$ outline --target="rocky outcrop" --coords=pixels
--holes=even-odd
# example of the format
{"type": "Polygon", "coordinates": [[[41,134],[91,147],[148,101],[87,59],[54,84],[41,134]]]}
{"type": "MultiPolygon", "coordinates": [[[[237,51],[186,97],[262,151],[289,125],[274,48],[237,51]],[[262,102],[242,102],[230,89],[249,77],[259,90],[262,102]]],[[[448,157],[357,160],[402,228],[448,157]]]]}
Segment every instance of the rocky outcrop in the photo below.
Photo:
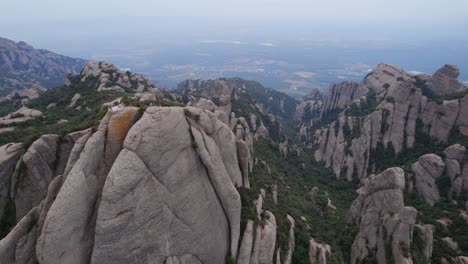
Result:
{"type": "Polygon", "coordinates": [[[212,102],[216,101],[215,105],[228,116],[230,116],[232,110],[231,101],[232,96],[234,91],[238,89],[234,79],[220,79],[216,80],[187,80],[183,82],[178,85],[178,90],[185,93],[196,94],[204,98],[212,101],[212,102]]]}
{"type": "MultiPolygon", "coordinates": [[[[292,262],[292,256],[294,252],[295,246],[295,233],[294,235],[295,227],[295,223],[294,218],[289,215],[287,215],[287,219],[289,223],[289,234],[287,244],[287,250],[283,258],[283,264],[291,264],[292,262]]],[[[280,255],[279,253],[278,256],[280,255]]]]}
{"type": "Polygon", "coordinates": [[[236,136],[236,140],[238,155],[239,160],[242,173],[243,182],[243,186],[250,188],[250,186],[248,178],[248,174],[252,172],[254,164],[253,142],[253,135],[250,130],[248,123],[244,117],[235,118],[235,122],[231,117],[231,124],[236,122],[232,128],[236,136]]]}
{"type": "Polygon", "coordinates": [[[442,176],[445,168],[445,164],[442,159],[442,158],[434,154],[426,154],[419,158],[417,162],[412,165],[412,170],[414,173],[416,187],[419,197],[431,205],[440,200],[440,196],[437,184],[436,183],[436,179],[442,176]]]}
{"type": "Polygon", "coordinates": [[[413,229],[415,223],[417,211],[411,207],[404,206],[403,195],[403,191],[405,188],[405,177],[402,168],[390,168],[377,175],[372,175],[368,178],[364,180],[363,186],[358,190],[359,196],[353,203],[350,209],[348,217],[350,221],[359,225],[359,232],[356,237],[352,246],[351,257],[351,263],[358,263],[371,256],[375,256],[378,263],[387,263],[387,259],[392,256],[396,263],[412,263],[409,251],[411,244],[411,240],[413,229]]]}
{"type": "MultiPolygon", "coordinates": [[[[426,135],[439,143],[446,143],[453,130],[464,131],[466,115],[461,114],[463,109],[467,108],[468,100],[462,99],[445,100],[440,103],[432,101],[423,95],[421,80],[414,76],[410,75],[399,68],[391,65],[381,64],[364,78],[355,90],[359,94],[367,96],[358,97],[345,93],[348,102],[353,99],[346,109],[340,113],[336,121],[332,122],[326,127],[316,130],[312,142],[317,149],[315,153],[315,160],[325,162],[326,166],[331,167],[338,178],[343,174],[351,181],[353,177],[360,179],[367,176],[368,171],[374,172],[379,163],[373,159],[375,152],[391,151],[396,155],[407,149],[413,148],[416,142],[426,135]]],[[[305,127],[300,129],[307,135],[305,127]]]]}
{"type": "Polygon", "coordinates": [[[88,61],[84,66],[78,78],[84,83],[90,77],[97,79],[97,91],[106,91],[110,90],[123,92],[134,91],[141,93],[147,91],[154,90],[155,88],[143,75],[132,73],[128,71],[122,71],[109,62],[102,62],[88,61]]]}
{"type": "MultiPolygon", "coordinates": [[[[27,100],[38,98],[46,89],[40,85],[36,84],[34,84],[27,88],[12,92],[5,97],[4,100],[10,100],[21,99],[23,103],[29,101],[27,100]]],[[[0,98],[0,102],[2,101],[0,98]]]]}
{"type": "Polygon", "coordinates": [[[319,123],[321,119],[320,117],[322,109],[322,101],[314,101],[310,100],[308,101],[304,101],[300,103],[296,106],[296,111],[294,117],[295,120],[300,122],[299,125],[299,133],[300,140],[306,142],[310,140],[312,132],[312,128],[319,123]]]}
{"type": "Polygon", "coordinates": [[[18,143],[9,143],[11,144],[6,144],[0,147],[0,227],[4,216],[4,210],[9,198],[9,193],[11,182],[11,177],[15,169],[15,167],[19,159],[22,152],[22,144],[18,143]]]}
{"type": "Polygon", "coordinates": [[[466,89],[462,82],[458,81],[457,79],[460,73],[459,68],[455,65],[446,64],[432,75],[427,82],[427,86],[433,91],[436,96],[440,96],[450,94],[456,92],[462,91],[466,89]]]}
{"type": "Polygon", "coordinates": [[[31,119],[36,118],[43,116],[43,114],[40,110],[31,109],[25,106],[22,106],[22,107],[15,111],[10,113],[4,117],[0,117],[0,124],[8,125],[10,124],[21,123],[27,121],[31,119]]]}
{"type": "Polygon", "coordinates": [[[254,221],[252,220],[248,220],[245,230],[243,234],[242,239],[240,246],[240,247],[236,261],[237,264],[249,264],[252,252],[252,248],[254,239],[254,221]]]}
{"type": "Polygon", "coordinates": [[[20,167],[15,173],[12,180],[12,197],[15,203],[16,219],[17,222],[21,220],[31,209],[39,205],[40,202],[46,197],[49,185],[55,176],[55,167],[57,159],[57,152],[60,136],[52,134],[42,136],[30,146],[25,154],[23,155],[20,167]]]}
{"type": "Polygon", "coordinates": [[[309,242],[309,254],[308,252],[309,258],[309,263],[312,264],[327,264],[327,261],[331,254],[331,249],[330,245],[323,243],[321,243],[312,238],[309,242]]]}
{"type": "Polygon", "coordinates": [[[342,110],[352,103],[354,100],[359,98],[364,95],[359,88],[359,84],[356,82],[345,82],[337,84],[332,84],[329,88],[328,94],[324,97],[323,104],[321,114],[322,119],[326,114],[342,110]]]}
{"type": "MultiPolygon", "coordinates": [[[[230,128],[218,119],[214,113],[196,108],[154,107],[147,108],[141,119],[137,120],[137,108],[111,108],[95,132],[90,130],[68,135],[61,140],[56,135],[46,135],[34,143],[22,158],[25,168],[14,173],[24,177],[28,184],[17,181],[22,188],[15,195],[20,212],[27,211],[9,235],[0,241],[0,258],[12,263],[57,263],[134,263],[138,259],[138,263],[181,263],[223,263],[227,255],[237,256],[240,216],[240,198],[233,181],[242,181],[237,154],[235,137],[230,128]],[[42,174],[36,174],[37,169],[43,170],[42,174]],[[48,187],[44,192],[42,185],[48,187]]],[[[276,227],[273,215],[261,231],[265,239],[259,246],[257,253],[258,259],[263,261],[269,257],[271,240],[277,235],[271,233],[272,226],[276,227]]]]}
{"type": "Polygon", "coordinates": [[[414,227],[416,232],[415,233],[423,243],[423,255],[426,261],[429,262],[432,256],[433,246],[433,233],[432,229],[430,225],[422,225],[416,224],[414,227]]]}
{"type": "Polygon", "coordinates": [[[448,198],[455,200],[461,195],[463,188],[468,189],[468,186],[463,186],[468,183],[464,183],[463,174],[467,173],[463,165],[465,152],[466,151],[465,147],[459,144],[455,144],[444,149],[446,168],[446,173],[450,179],[451,184],[450,189],[448,194],[448,198]]]}
{"type": "Polygon", "coordinates": [[[425,110],[421,115],[421,119],[424,125],[424,131],[429,134],[432,138],[436,139],[441,142],[447,142],[451,129],[455,124],[457,118],[460,112],[460,103],[458,99],[454,99],[456,100],[444,101],[440,104],[433,102],[428,102],[425,108],[425,110]]]}
{"type": "Polygon", "coordinates": [[[269,211],[265,211],[264,215],[264,219],[265,223],[263,226],[257,226],[254,245],[252,251],[250,262],[252,264],[268,264],[273,263],[273,258],[275,250],[276,236],[276,229],[277,229],[275,216],[269,211]]]}
{"type": "Polygon", "coordinates": [[[431,205],[439,201],[442,194],[438,192],[441,186],[437,186],[437,179],[443,176],[448,177],[450,181],[450,185],[447,193],[442,195],[448,195],[448,198],[455,202],[462,192],[468,182],[465,182],[466,168],[467,164],[464,160],[465,151],[465,147],[459,144],[455,144],[448,147],[444,150],[444,159],[437,155],[433,154],[427,154],[420,157],[417,162],[412,165],[412,169],[415,180],[415,184],[419,197],[431,205]]]}

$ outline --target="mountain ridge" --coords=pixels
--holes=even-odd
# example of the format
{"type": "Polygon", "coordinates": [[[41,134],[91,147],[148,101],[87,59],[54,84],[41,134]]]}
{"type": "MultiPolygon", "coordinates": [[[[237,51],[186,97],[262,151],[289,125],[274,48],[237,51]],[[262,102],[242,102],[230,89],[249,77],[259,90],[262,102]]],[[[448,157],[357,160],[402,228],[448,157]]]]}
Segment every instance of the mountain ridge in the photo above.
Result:
{"type": "Polygon", "coordinates": [[[44,116],[17,127],[16,134],[34,131],[30,138],[19,137],[0,148],[0,185],[4,191],[0,192],[0,229],[5,236],[0,242],[0,257],[10,263],[134,263],[135,259],[158,263],[278,263],[428,263],[463,263],[468,253],[468,237],[462,232],[468,225],[463,215],[467,213],[468,161],[468,139],[463,133],[466,91],[448,89],[443,85],[456,83],[456,67],[448,66],[431,82],[431,76],[414,76],[395,66],[381,64],[360,82],[346,82],[332,85],[329,93],[323,97],[314,92],[301,102],[258,83],[237,78],[222,78],[214,80],[188,80],[180,84],[177,91],[160,90],[140,80],[140,75],[124,72],[105,62],[92,62],[66,85],[40,93],[38,98],[27,99],[26,105],[44,112],[44,116]],[[361,167],[362,174],[343,178],[341,156],[361,167]],[[453,111],[438,115],[452,101],[458,105],[457,115],[444,122],[453,111]],[[414,115],[414,134],[405,132],[408,112],[414,115]],[[377,116],[376,130],[367,130],[365,124],[377,116]],[[62,127],[55,123],[67,115],[73,116],[62,127]],[[368,150],[367,155],[357,156],[359,148],[368,150]],[[392,128],[397,132],[405,137],[391,136],[392,128]],[[434,132],[434,123],[444,130],[434,132]],[[55,112],[50,125],[45,121],[55,112]]]}
{"type": "Polygon", "coordinates": [[[25,42],[21,41],[17,42],[4,38],[0,38],[0,92],[4,94],[13,90],[28,88],[34,84],[41,85],[49,88],[57,86],[64,83],[66,74],[74,74],[80,71],[86,60],[72,58],[54,53],[43,49],[35,49],[25,42]]]}

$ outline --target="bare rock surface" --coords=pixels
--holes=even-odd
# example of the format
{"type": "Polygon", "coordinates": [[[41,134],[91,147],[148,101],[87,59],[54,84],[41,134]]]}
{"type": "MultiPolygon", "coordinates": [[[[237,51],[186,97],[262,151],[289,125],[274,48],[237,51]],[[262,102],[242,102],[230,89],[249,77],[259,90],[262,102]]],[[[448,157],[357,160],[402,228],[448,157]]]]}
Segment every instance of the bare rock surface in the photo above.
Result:
{"type": "Polygon", "coordinates": [[[22,144],[18,143],[11,143],[0,146],[0,219],[4,214],[4,210],[9,194],[8,182],[10,181],[15,169],[17,163],[20,158],[22,151],[22,144]]]}
{"type": "Polygon", "coordinates": [[[429,204],[432,205],[440,199],[439,191],[436,183],[436,179],[442,176],[445,168],[445,164],[441,157],[434,154],[427,154],[420,157],[417,162],[412,165],[412,171],[413,169],[416,185],[416,189],[420,197],[429,204]]]}
{"type": "Polygon", "coordinates": [[[390,256],[394,259],[396,263],[412,263],[410,256],[407,255],[405,250],[410,248],[413,229],[416,219],[417,210],[411,207],[404,206],[403,195],[403,191],[405,187],[405,177],[402,168],[390,168],[377,175],[371,175],[358,192],[359,196],[352,204],[349,214],[349,220],[359,225],[359,232],[356,237],[352,246],[351,255],[351,263],[359,263],[373,254],[376,258],[378,263],[385,263],[390,256]]]}
{"type": "Polygon", "coordinates": [[[309,259],[309,263],[312,264],[327,264],[328,259],[331,254],[331,249],[330,245],[316,241],[315,239],[311,239],[309,242],[309,253],[308,251],[309,259]]]}
{"type": "Polygon", "coordinates": [[[449,94],[460,91],[466,89],[461,82],[456,79],[460,73],[459,69],[456,65],[446,64],[441,68],[434,73],[428,81],[427,84],[428,86],[437,96],[449,94]]]}

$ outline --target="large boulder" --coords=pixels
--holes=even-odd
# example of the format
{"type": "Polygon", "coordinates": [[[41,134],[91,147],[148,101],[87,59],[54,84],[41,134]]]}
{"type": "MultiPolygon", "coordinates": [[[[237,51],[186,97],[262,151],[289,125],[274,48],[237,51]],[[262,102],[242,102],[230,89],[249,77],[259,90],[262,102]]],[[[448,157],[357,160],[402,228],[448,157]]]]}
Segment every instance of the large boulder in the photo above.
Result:
{"type": "MultiPolygon", "coordinates": [[[[0,243],[0,257],[10,264],[31,263],[122,263],[144,263],[223,263],[227,255],[236,257],[239,237],[241,204],[235,185],[242,182],[242,174],[237,155],[236,137],[228,126],[217,118],[216,113],[196,108],[171,108],[149,107],[141,117],[136,107],[109,109],[96,131],[86,130],[70,134],[61,139],[56,135],[46,135],[34,142],[19,162],[19,146],[9,145],[2,148],[2,172],[12,173],[17,192],[12,194],[21,214],[25,213],[15,228],[0,243]]],[[[266,241],[258,244],[257,256],[260,261],[269,258],[274,249],[276,226],[273,215],[269,216],[268,224],[260,230],[266,241]]]]}
{"type": "Polygon", "coordinates": [[[4,215],[4,209],[6,205],[8,197],[9,197],[11,177],[12,177],[15,167],[19,159],[22,152],[22,143],[10,143],[4,145],[0,147],[0,226],[4,215]]]}
{"type": "Polygon", "coordinates": [[[359,195],[352,205],[348,216],[349,221],[353,222],[359,225],[359,231],[353,243],[351,251],[351,263],[359,263],[369,257],[374,256],[379,264],[385,264],[390,257],[394,259],[396,263],[412,263],[411,258],[407,253],[411,247],[411,239],[417,212],[415,208],[404,206],[403,191],[405,187],[405,180],[404,171],[400,168],[390,168],[377,175],[372,175],[364,181],[364,185],[358,191],[359,195]]]}
{"type": "Polygon", "coordinates": [[[262,226],[258,225],[256,231],[255,240],[252,251],[250,262],[250,264],[269,264],[273,263],[273,259],[275,250],[276,236],[277,230],[276,219],[274,215],[269,211],[264,211],[264,218],[265,224],[262,226]]]}
{"type": "Polygon", "coordinates": [[[14,199],[16,211],[16,220],[17,222],[33,208],[37,206],[47,195],[48,186],[55,176],[55,168],[57,161],[57,152],[60,138],[59,135],[51,134],[47,135],[43,135],[31,145],[23,156],[20,167],[16,172],[12,180],[12,198],[14,199]]]}
{"type": "Polygon", "coordinates": [[[327,261],[331,254],[331,249],[330,245],[323,243],[321,243],[312,238],[309,242],[309,250],[308,254],[309,256],[309,263],[312,264],[327,264],[327,261]]]}
{"type": "Polygon", "coordinates": [[[433,91],[435,95],[440,96],[449,94],[460,91],[466,89],[461,82],[457,80],[460,73],[459,68],[455,65],[446,64],[441,68],[434,73],[427,82],[427,86],[433,91]]]}
{"type": "Polygon", "coordinates": [[[217,145],[213,137],[217,133],[216,126],[225,126],[211,112],[193,108],[148,108],[143,116],[130,130],[124,144],[124,148],[114,163],[104,186],[96,224],[95,240],[91,263],[127,263],[137,259],[146,259],[147,263],[162,263],[170,257],[175,256],[189,255],[203,263],[222,263],[228,253],[236,256],[239,233],[240,211],[240,199],[224,163],[228,162],[236,164],[236,160],[223,161],[222,148],[217,145]]]}
{"type": "Polygon", "coordinates": [[[427,154],[420,157],[417,162],[412,165],[412,170],[414,174],[417,192],[421,199],[431,205],[440,200],[440,195],[438,187],[436,183],[437,178],[441,177],[445,169],[445,164],[441,157],[435,154],[427,154]]]}

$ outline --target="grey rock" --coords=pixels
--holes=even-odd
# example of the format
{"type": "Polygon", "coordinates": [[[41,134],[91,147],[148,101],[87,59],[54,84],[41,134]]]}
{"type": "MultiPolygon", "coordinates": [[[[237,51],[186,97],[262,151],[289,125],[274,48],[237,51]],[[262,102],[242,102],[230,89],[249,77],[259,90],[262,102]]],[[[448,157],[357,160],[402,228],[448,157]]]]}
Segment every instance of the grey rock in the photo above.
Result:
{"type": "Polygon", "coordinates": [[[339,110],[344,108],[351,104],[351,102],[358,98],[362,96],[358,90],[359,84],[355,82],[345,82],[337,84],[330,84],[329,91],[327,95],[324,99],[322,108],[321,117],[330,112],[339,110]]]}
{"type": "Polygon", "coordinates": [[[237,258],[237,264],[249,264],[250,259],[252,251],[254,236],[254,224],[253,220],[248,220],[247,223],[245,230],[243,234],[242,241],[240,245],[240,247],[237,258]]]}
{"type": "Polygon", "coordinates": [[[445,237],[441,239],[450,249],[456,252],[459,252],[460,250],[458,243],[455,241],[454,241],[452,237],[445,237]]]}
{"type": "Polygon", "coordinates": [[[29,237],[31,233],[29,228],[34,225],[38,220],[41,209],[41,207],[36,207],[31,210],[22,218],[8,235],[0,241],[0,258],[2,261],[2,263],[9,264],[23,264],[29,263],[29,259],[34,258],[34,248],[31,248],[31,245],[29,237]],[[20,242],[22,241],[23,247],[18,250],[22,253],[22,256],[16,254],[16,251],[20,242]]]}
{"type": "Polygon", "coordinates": [[[278,201],[278,197],[277,199],[278,193],[278,188],[276,184],[272,184],[271,187],[272,194],[273,200],[275,205],[277,205],[278,201]]]}
{"type": "Polygon", "coordinates": [[[456,264],[468,264],[468,257],[466,256],[457,256],[459,257],[455,257],[454,262],[456,264]]]}
{"type": "Polygon", "coordinates": [[[446,64],[441,68],[434,73],[428,81],[427,85],[434,93],[434,94],[438,96],[445,95],[464,90],[465,88],[461,82],[457,80],[458,75],[459,77],[460,72],[457,66],[455,65],[446,64]]]}
{"type": "Polygon", "coordinates": [[[60,190],[45,219],[43,230],[38,240],[36,249],[39,262],[44,263],[89,263],[93,246],[98,207],[101,199],[101,192],[108,173],[114,161],[119,153],[128,130],[134,122],[134,116],[137,112],[136,108],[127,108],[116,112],[110,110],[103,119],[97,130],[87,141],[78,159],[68,174],[60,190]]]}
{"type": "MultiPolygon", "coordinates": [[[[283,264],[291,264],[292,262],[292,256],[294,252],[295,246],[295,236],[294,232],[295,228],[295,223],[294,218],[289,215],[287,215],[287,219],[289,223],[290,226],[289,231],[288,242],[287,240],[288,245],[288,249],[283,259],[284,259],[283,264]]],[[[279,253],[278,256],[280,255],[279,253]]]]}
{"type": "Polygon", "coordinates": [[[237,186],[244,186],[244,187],[249,189],[250,188],[249,177],[248,179],[249,174],[251,157],[250,154],[251,154],[248,146],[246,142],[242,140],[238,140],[236,141],[237,149],[237,154],[242,174],[242,182],[235,184],[240,184],[237,186]]]}
{"type": "Polygon", "coordinates": [[[222,160],[221,149],[209,135],[211,131],[205,129],[215,119],[210,119],[211,113],[195,108],[187,108],[190,112],[201,117],[194,119],[185,116],[182,108],[164,108],[152,107],[147,109],[144,115],[131,129],[124,144],[124,149],[118,157],[110,172],[104,188],[96,226],[96,232],[92,263],[126,263],[136,258],[145,257],[149,263],[160,263],[168,256],[178,256],[187,254],[196,255],[201,263],[222,263],[229,252],[236,257],[239,234],[240,210],[240,198],[222,160]],[[126,249],[130,246],[137,249],[131,252],[126,249]],[[157,235],[160,239],[155,239],[147,234],[157,235]],[[197,146],[193,148],[192,137],[197,146]]]}
{"type": "Polygon", "coordinates": [[[455,144],[448,147],[443,151],[446,159],[454,159],[458,161],[458,162],[462,162],[465,153],[465,149],[466,150],[464,146],[459,144],[455,144]]]}
{"type": "Polygon", "coordinates": [[[420,157],[417,162],[412,165],[412,170],[414,173],[417,191],[419,196],[425,201],[429,204],[432,205],[440,199],[440,196],[438,188],[436,184],[436,179],[440,177],[443,173],[445,168],[445,164],[442,159],[438,156],[434,154],[427,154],[420,157]]]}
{"type": "Polygon", "coordinates": [[[39,205],[40,202],[46,197],[49,184],[55,176],[55,169],[59,137],[58,135],[51,134],[49,135],[43,135],[31,145],[23,156],[20,169],[16,171],[12,181],[12,190],[16,190],[12,194],[12,199],[14,199],[16,211],[16,220],[17,222],[33,208],[39,205]]]}
{"type": "Polygon", "coordinates": [[[457,100],[452,100],[448,101],[443,101],[441,105],[432,101],[428,103],[422,116],[422,120],[427,129],[430,136],[436,139],[441,142],[447,142],[451,129],[455,123],[459,112],[460,112],[459,101],[457,100]]]}
{"type": "Polygon", "coordinates": [[[265,224],[263,228],[261,228],[261,232],[260,237],[255,237],[260,239],[259,243],[258,258],[258,264],[269,264],[273,262],[273,257],[275,249],[276,237],[276,220],[274,215],[270,211],[265,211],[265,224]]]}
{"type": "Polygon", "coordinates": [[[348,220],[359,225],[359,231],[353,243],[351,251],[351,263],[358,263],[374,253],[378,263],[385,263],[391,254],[397,263],[411,263],[411,259],[406,256],[405,249],[409,249],[411,245],[412,230],[415,223],[417,211],[413,207],[404,207],[403,192],[405,185],[405,180],[404,171],[400,168],[389,168],[380,174],[371,176],[363,181],[363,186],[358,190],[359,196],[353,203],[349,211],[348,220]],[[386,245],[392,245],[390,251],[386,245]]]}
{"type": "Polygon", "coordinates": [[[314,263],[321,264],[326,264],[329,256],[331,255],[331,249],[330,245],[323,243],[321,243],[312,238],[309,242],[309,253],[308,251],[309,258],[309,263],[312,264],[316,264],[314,263]]]}
{"type": "Polygon", "coordinates": [[[416,233],[420,238],[423,242],[424,247],[424,251],[423,251],[426,261],[430,261],[431,257],[432,257],[433,245],[433,232],[430,226],[428,225],[420,225],[418,224],[414,226],[416,233]]]}
{"type": "Polygon", "coordinates": [[[22,152],[22,143],[8,143],[0,147],[0,219],[4,214],[4,210],[10,191],[8,184],[9,180],[10,181],[15,169],[15,167],[19,159],[22,152]]]}

